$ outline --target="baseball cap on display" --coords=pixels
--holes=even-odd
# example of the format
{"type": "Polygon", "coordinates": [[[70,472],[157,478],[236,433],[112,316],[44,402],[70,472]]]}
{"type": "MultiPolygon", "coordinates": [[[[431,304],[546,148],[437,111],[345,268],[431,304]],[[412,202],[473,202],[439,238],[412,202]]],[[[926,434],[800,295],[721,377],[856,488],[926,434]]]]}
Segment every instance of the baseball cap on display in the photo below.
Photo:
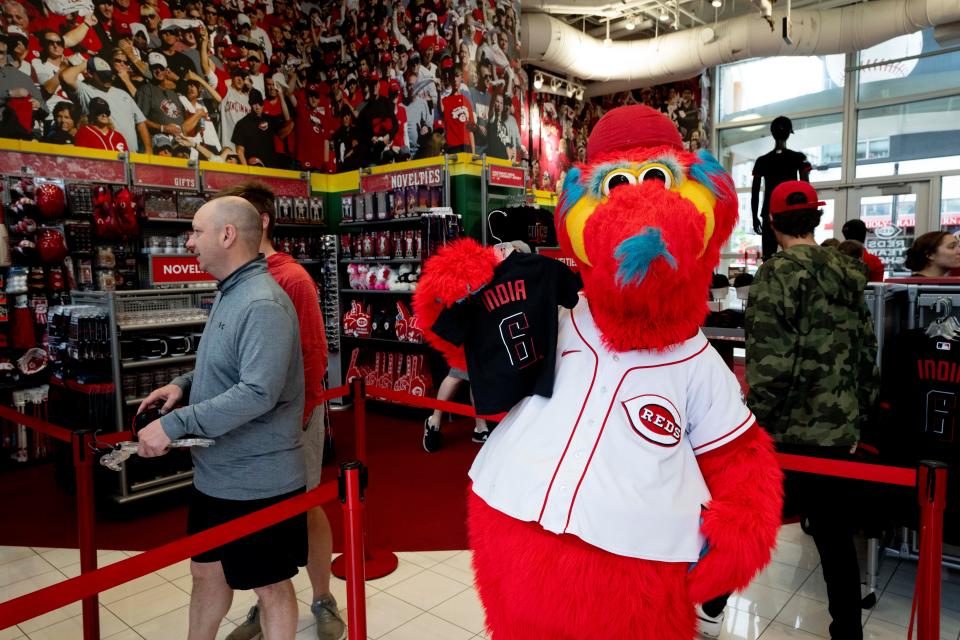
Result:
{"type": "Polygon", "coordinates": [[[816,190],[807,182],[795,180],[782,183],[775,188],[771,195],[769,211],[771,215],[790,211],[812,209],[825,205],[825,201],[819,200],[816,190]]]}
{"type": "Polygon", "coordinates": [[[168,65],[166,58],[163,54],[156,52],[151,52],[148,56],[148,64],[150,67],[157,66],[161,66],[166,69],[168,65]]]}
{"type": "Polygon", "coordinates": [[[94,118],[95,118],[101,115],[106,115],[110,117],[111,113],[109,105],[103,98],[96,97],[90,100],[87,110],[89,115],[94,118]]]}

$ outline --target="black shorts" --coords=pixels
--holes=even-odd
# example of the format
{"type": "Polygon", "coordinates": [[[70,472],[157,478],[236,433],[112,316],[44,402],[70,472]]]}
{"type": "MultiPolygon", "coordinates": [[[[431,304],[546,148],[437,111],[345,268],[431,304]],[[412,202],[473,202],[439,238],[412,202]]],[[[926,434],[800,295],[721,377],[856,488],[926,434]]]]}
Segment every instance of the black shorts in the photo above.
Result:
{"type": "MultiPolygon", "coordinates": [[[[280,582],[296,575],[299,567],[306,565],[308,553],[306,512],[293,517],[234,541],[194,556],[192,560],[202,563],[221,561],[228,586],[242,590],[257,588],[280,582]]],[[[187,528],[190,535],[216,526],[303,493],[304,487],[286,494],[268,498],[242,501],[217,498],[209,496],[192,487],[189,503],[187,528]]]]}

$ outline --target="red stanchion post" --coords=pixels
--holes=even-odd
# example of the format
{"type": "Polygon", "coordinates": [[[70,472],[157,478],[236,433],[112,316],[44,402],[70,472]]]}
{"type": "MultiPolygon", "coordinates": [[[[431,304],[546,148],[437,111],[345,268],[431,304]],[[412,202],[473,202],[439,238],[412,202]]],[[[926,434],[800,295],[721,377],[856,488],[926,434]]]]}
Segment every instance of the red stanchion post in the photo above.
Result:
{"type": "Polygon", "coordinates": [[[944,514],[946,502],[947,474],[947,464],[936,461],[924,460],[920,462],[917,487],[920,506],[920,556],[917,573],[916,594],[918,614],[918,623],[917,634],[918,640],[935,640],[940,639],[941,573],[944,514]]]}
{"type": "Polygon", "coordinates": [[[341,558],[346,558],[348,636],[350,640],[365,640],[367,636],[366,629],[365,594],[365,553],[363,524],[364,494],[367,482],[366,468],[358,461],[342,463],[340,475],[338,479],[340,500],[343,504],[344,518],[344,552],[341,558]]]}
{"type": "MultiPolygon", "coordinates": [[[[72,442],[76,481],[78,543],[80,555],[81,573],[88,573],[97,570],[97,554],[94,536],[95,523],[93,477],[93,452],[89,445],[89,431],[78,431],[73,434],[72,442]]],[[[98,596],[95,595],[82,599],[83,629],[83,640],[96,640],[100,638],[99,610],[98,596]]]]}
{"type": "MultiPolygon", "coordinates": [[[[357,378],[352,380],[354,404],[354,420],[356,457],[362,464],[366,463],[367,448],[366,443],[366,386],[364,380],[357,378]]],[[[398,567],[399,559],[393,552],[381,549],[376,549],[364,544],[365,572],[366,576],[372,579],[379,578],[390,574],[398,567]]],[[[343,579],[347,571],[345,554],[336,558],[332,564],[331,570],[334,576],[343,579]]],[[[362,532],[366,537],[366,527],[362,532]]]]}
{"type": "Polygon", "coordinates": [[[364,464],[367,462],[366,429],[366,387],[365,380],[361,378],[352,379],[354,409],[355,453],[356,458],[364,464]]]}

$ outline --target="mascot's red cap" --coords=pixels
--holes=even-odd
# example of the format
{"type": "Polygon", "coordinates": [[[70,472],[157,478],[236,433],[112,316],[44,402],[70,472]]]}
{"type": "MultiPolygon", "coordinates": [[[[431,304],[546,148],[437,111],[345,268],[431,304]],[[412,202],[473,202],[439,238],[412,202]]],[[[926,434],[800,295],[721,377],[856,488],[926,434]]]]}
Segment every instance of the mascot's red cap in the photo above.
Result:
{"type": "Polygon", "coordinates": [[[679,132],[674,124],[667,116],[652,108],[644,105],[632,105],[616,108],[606,113],[598,122],[593,129],[588,140],[585,160],[590,163],[600,154],[640,147],[670,146],[682,150],[683,142],[679,132]]]}

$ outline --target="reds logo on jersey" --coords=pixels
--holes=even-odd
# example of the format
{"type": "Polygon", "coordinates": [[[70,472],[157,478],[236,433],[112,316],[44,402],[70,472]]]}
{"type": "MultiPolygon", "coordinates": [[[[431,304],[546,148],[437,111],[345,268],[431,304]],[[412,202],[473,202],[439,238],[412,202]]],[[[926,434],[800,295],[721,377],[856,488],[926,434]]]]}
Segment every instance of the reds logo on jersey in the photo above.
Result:
{"type": "Polygon", "coordinates": [[[674,447],[681,441],[683,433],[683,427],[677,411],[673,404],[665,398],[655,395],[644,395],[622,402],[633,431],[647,441],[662,447],[674,447]]]}
{"type": "Polygon", "coordinates": [[[451,118],[460,122],[464,123],[468,122],[469,116],[469,112],[465,106],[460,106],[455,108],[451,112],[451,118]]]}

